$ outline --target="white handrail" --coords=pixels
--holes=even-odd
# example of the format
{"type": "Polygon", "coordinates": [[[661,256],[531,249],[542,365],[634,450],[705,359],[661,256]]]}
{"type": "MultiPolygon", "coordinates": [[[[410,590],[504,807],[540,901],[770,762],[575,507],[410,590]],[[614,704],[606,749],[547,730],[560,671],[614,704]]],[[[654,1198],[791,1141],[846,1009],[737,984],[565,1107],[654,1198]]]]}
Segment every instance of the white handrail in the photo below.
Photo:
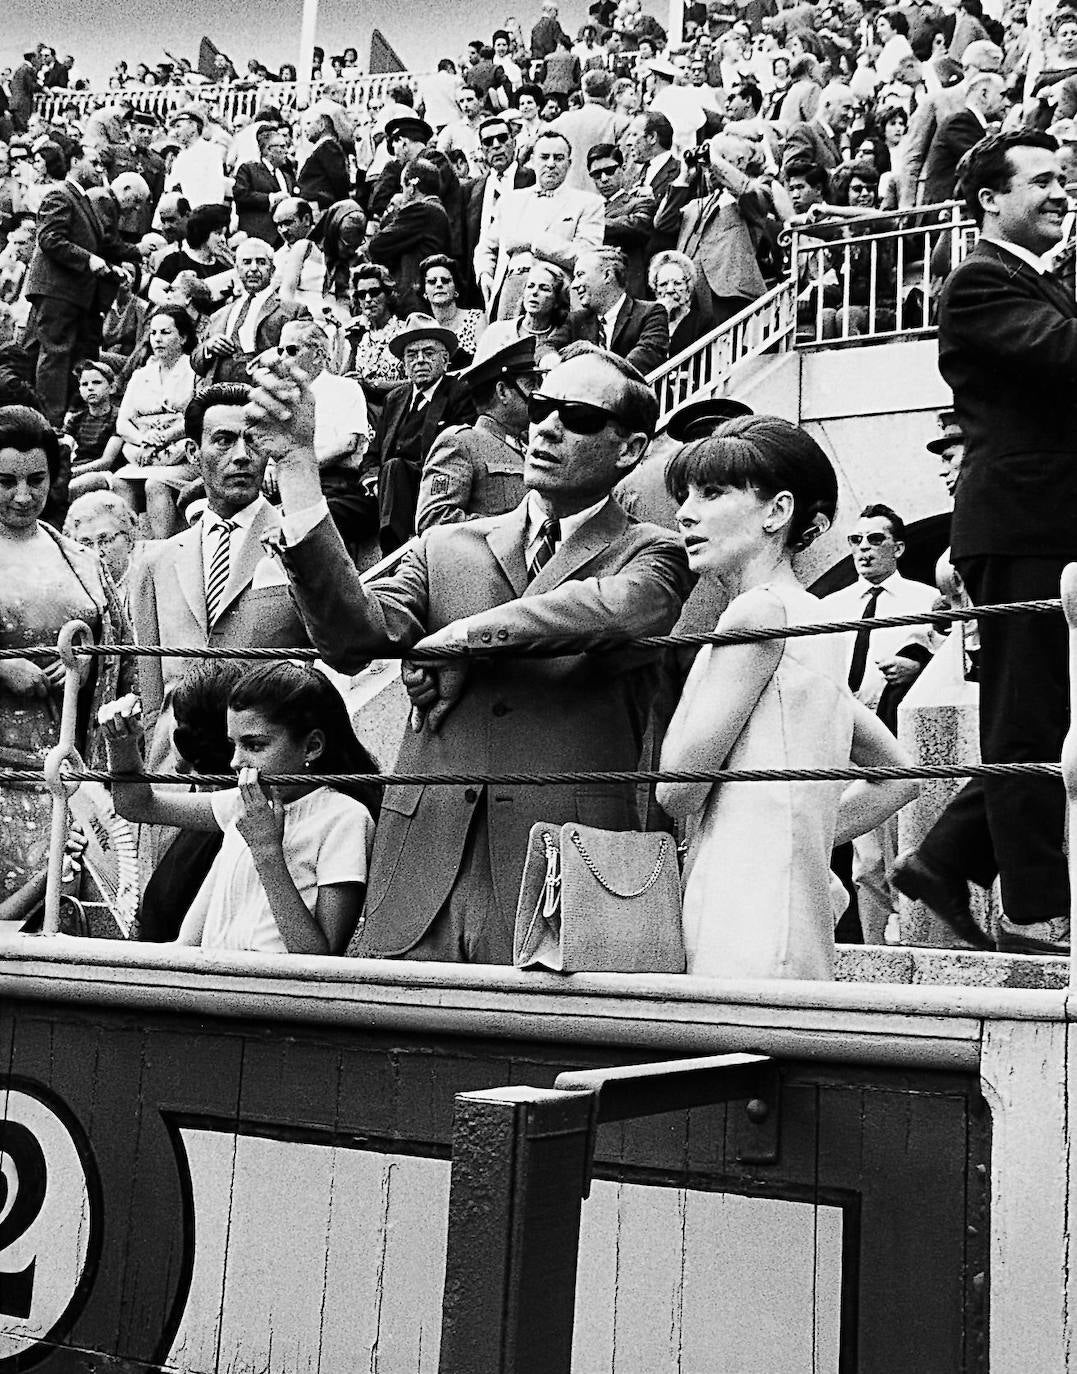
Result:
{"type": "Polygon", "coordinates": [[[47,119],[57,117],[65,106],[76,105],[80,117],[121,100],[129,100],[136,109],[149,111],[163,117],[192,100],[209,107],[227,120],[251,116],[264,105],[269,104],[284,108],[295,108],[315,100],[327,84],[342,90],[342,103],[351,108],[365,108],[373,97],[384,97],[390,86],[407,85],[417,91],[424,74],[405,72],[363,75],[326,82],[264,82],[250,86],[245,83],[222,85],[210,84],[195,86],[172,85],[160,86],[133,86],[90,91],[50,90],[38,95],[35,106],[47,119]]]}
{"type": "Polygon", "coordinates": [[[656,389],[662,418],[686,400],[710,396],[722,387],[736,365],[766,353],[787,351],[792,347],[795,328],[795,294],[791,281],[778,284],[758,299],[648,375],[648,380],[656,389]]]}

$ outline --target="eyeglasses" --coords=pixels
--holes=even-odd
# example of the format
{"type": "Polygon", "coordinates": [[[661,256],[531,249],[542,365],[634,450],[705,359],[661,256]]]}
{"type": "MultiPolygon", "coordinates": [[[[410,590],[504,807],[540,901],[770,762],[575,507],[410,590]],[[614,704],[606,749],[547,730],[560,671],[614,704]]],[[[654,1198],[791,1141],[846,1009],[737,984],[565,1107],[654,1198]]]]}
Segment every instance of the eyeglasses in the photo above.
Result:
{"type": "Polygon", "coordinates": [[[94,537],[88,536],[76,536],[76,541],[82,548],[102,550],[111,547],[117,540],[130,538],[125,532],[118,530],[108,534],[101,534],[94,537]]]}
{"type": "Polygon", "coordinates": [[[537,392],[528,397],[528,419],[533,424],[541,424],[556,412],[565,429],[576,434],[590,436],[599,434],[607,425],[620,423],[617,416],[605,409],[585,402],[561,399],[537,392]]]}
{"type": "Polygon", "coordinates": [[[364,289],[360,288],[355,288],[353,292],[354,299],[374,299],[383,293],[383,288],[379,286],[377,287],[364,289]]]}
{"type": "Polygon", "coordinates": [[[292,358],[298,357],[304,350],[304,346],[297,344],[279,345],[278,350],[281,355],[292,358]]]}
{"type": "Polygon", "coordinates": [[[608,166],[596,166],[591,168],[590,173],[591,178],[595,180],[613,176],[620,170],[618,166],[614,165],[608,166]]]}
{"type": "Polygon", "coordinates": [[[439,276],[430,276],[428,275],[426,279],[426,287],[437,286],[449,286],[455,284],[451,275],[439,276]]]}
{"type": "Polygon", "coordinates": [[[491,147],[508,144],[512,140],[512,135],[506,131],[506,133],[483,136],[480,140],[482,147],[491,147]]]}
{"type": "Polygon", "coordinates": [[[872,547],[878,547],[884,544],[891,536],[882,532],[875,531],[864,534],[852,533],[847,536],[847,541],[850,547],[858,547],[865,543],[872,547]]]}

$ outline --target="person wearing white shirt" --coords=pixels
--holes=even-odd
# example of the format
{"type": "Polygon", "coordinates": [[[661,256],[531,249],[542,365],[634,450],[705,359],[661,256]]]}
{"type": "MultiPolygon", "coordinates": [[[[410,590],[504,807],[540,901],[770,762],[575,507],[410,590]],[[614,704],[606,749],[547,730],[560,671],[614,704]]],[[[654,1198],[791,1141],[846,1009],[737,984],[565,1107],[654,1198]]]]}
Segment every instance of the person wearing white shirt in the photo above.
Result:
{"type": "MultiPolygon", "coordinates": [[[[283,326],[278,351],[308,376],[315,404],[314,452],[319,467],[322,490],[333,519],[347,548],[355,548],[370,526],[370,496],[361,490],[359,468],[367,445],[368,419],[365,397],[359,382],[334,375],[330,370],[331,346],[324,329],[314,321],[296,321],[283,326]]],[[[275,484],[272,468],[267,470],[267,485],[272,489],[275,484]]]]}
{"type": "Polygon", "coordinates": [[[323,249],[309,238],[313,225],[313,214],[308,203],[296,197],[289,197],[278,203],[273,212],[274,225],[283,242],[274,254],[275,268],[273,282],[281,300],[303,304],[315,319],[321,318],[329,301],[325,293],[326,262],[323,249]]]}
{"type": "Polygon", "coordinates": [[[219,144],[204,138],[205,119],[199,110],[189,107],[175,112],[170,123],[170,129],[180,148],[167,175],[165,189],[181,192],[191,205],[218,204],[224,202],[230,186],[230,179],[225,175],[223,150],[219,144]]]}
{"type": "Polygon", "coordinates": [[[587,249],[601,247],[604,235],[604,207],[601,198],[593,192],[577,191],[565,185],[571,162],[571,147],[565,135],[549,130],[540,135],[533,148],[532,163],[537,179],[535,187],[505,192],[498,201],[498,211],[491,223],[483,228],[473,258],[475,275],[491,318],[512,318],[519,303],[526,275],[535,257],[546,258],[570,273],[579,254],[587,249]]]}
{"type": "MultiPolygon", "coordinates": [[[[937,598],[936,588],[903,578],[896,569],[905,549],[903,521],[891,508],[879,504],[867,506],[848,537],[857,574],[856,584],[823,598],[820,607],[821,620],[846,620],[922,614],[931,610],[937,598]]],[[[883,628],[846,635],[850,687],[857,699],[874,712],[889,715],[887,699],[905,693],[935,651],[930,624],[883,628]]],[[[861,926],[865,944],[883,944],[886,927],[897,906],[897,894],[890,881],[897,852],[897,818],[854,841],[853,879],[856,886],[861,926]]]]}

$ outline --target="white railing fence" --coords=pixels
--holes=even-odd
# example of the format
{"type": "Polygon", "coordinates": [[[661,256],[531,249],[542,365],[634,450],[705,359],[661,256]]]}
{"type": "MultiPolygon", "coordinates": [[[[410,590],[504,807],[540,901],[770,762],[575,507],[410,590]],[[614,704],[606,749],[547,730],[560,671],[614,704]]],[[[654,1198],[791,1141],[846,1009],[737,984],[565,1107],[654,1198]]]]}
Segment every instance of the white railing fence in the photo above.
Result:
{"type": "Polygon", "coordinates": [[[790,281],[776,285],[763,296],[650,374],[647,379],[656,387],[662,417],[684,401],[708,397],[719,392],[737,365],[767,353],[785,352],[793,347],[796,322],[795,295],[790,281]]]}
{"type": "Polygon", "coordinates": [[[405,84],[416,90],[423,76],[414,73],[396,72],[386,74],[364,75],[327,83],[267,82],[250,87],[243,84],[188,86],[137,86],[91,91],[54,90],[37,97],[37,109],[48,118],[58,117],[65,108],[74,105],[80,118],[102,107],[114,104],[121,98],[130,101],[135,108],[152,112],[164,119],[175,109],[194,100],[229,122],[239,118],[249,118],[261,107],[271,104],[283,109],[294,109],[314,101],[327,84],[340,92],[341,103],[350,108],[364,109],[384,102],[391,87],[405,84]]]}
{"type": "Polygon", "coordinates": [[[920,336],[935,329],[938,295],[946,276],[967,254],[976,241],[976,228],[960,203],[949,203],[844,221],[826,220],[794,230],[791,241],[791,277],[797,288],[797,345],[829,343],[854,339],[920,336]]]}

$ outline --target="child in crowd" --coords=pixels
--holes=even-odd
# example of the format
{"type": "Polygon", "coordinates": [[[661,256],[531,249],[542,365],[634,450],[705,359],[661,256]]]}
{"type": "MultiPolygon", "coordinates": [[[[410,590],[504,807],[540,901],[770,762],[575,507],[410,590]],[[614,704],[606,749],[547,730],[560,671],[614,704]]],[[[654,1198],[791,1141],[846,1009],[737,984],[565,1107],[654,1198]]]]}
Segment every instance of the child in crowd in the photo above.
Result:
{"type": "MultiPolygon", "coordinates": [[[[313,668],[283,662],[263,665],[245,674],[228,696],[227,725],[239,787],[225,791],[187,794],[137,781],[115,784],[116,809],[131,820],[223,833],[222,847],[183,922],[178,940],[202,948],[321,954],[341,954],[358,921],[364,895],[377,806],[374,789],[366,785],[318,785],[320,772],[377,772],[375,762],[354,735],[343,701],[327,678],[313,668]],[[260,780],[260,773],[310,773],[310,783],[266,787],[260,780]]],[[[138,774],[142,769],[138,741],[142,733],[140,702],[131,695],[105,706],[100,714],[113,771],[138,774]]]]}
{"type": "Polygon", "coordinates": [[[84,361],[77,369],[79,400],[64,418],[63,433],[75,444],[69,493],[72,500],[90,491],[109,488],[108,474],[121,456],[122,445],[115,432],[118,407],[115,398],[116,377],[112,368],[102,360],[84,361]]]}

